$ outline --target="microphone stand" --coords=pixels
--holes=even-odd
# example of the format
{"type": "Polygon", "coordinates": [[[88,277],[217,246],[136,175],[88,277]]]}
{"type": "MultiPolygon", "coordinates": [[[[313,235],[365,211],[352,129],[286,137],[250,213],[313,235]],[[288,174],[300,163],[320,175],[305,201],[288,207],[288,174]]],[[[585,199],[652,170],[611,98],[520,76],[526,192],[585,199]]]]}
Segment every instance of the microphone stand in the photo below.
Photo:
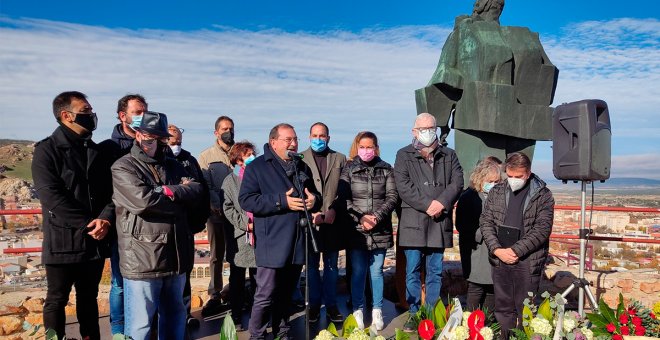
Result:
{"type": "Polygon", "coordinates": [[[305,303],[305,339],[311,339],[310,334],[310,319],[309,296],[309,279],[310,275],[309,260],[309,244],[311,240],[312,249],[315,253],[319,252],[317,243],[313,231],[311,230],[312,226],[310,222],[311,221],[311,217],[307,208],[304,190],[304,184],[301,180],[298,170],[298,163],[300,162],[300,158],[296,157],[291,157],[294,163],[295,169],[294,177],[296,186],[302,200],[303,206],[304,217],[300,218],[299,223],[299,227],[303,228],[305,239],[305,267],[306,279],[304,299],[305,303]]]}

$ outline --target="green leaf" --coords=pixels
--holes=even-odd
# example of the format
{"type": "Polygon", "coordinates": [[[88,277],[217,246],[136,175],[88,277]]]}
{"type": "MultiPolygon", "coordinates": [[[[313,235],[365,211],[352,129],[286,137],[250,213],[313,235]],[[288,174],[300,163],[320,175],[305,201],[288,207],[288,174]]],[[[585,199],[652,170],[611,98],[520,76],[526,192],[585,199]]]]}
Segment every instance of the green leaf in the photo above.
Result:
{"type": "Polygon", "coordinates": [[[29,336],[33,336],[38,332],[41,327],[41,325],[36,325],[33,327],[33,331],[30,335],[29,333],[29,336]]]}
{"type": "Polygon", "coordinates": [[[327,332],[328,330],[333,336],[338,337],[339,337],[338,331],[337,331],[336,327],[333,322],[330,322],[327,328],[327,332]]]}
{"type": "Polygon", "coordinates": [[[433,314],[434,324],[437,330],[438,329],[443,329],[445,325],[447,320],[446,309],[442,301],[442,299],[438,299],[434,307],[433,314]]]}
{"type": "Polygon", "coordinates": [[[529,338],[534,333],[529,325],[534,316],[531,310],[528,306],[524,306],[523,311],[523,320],[527,321],[527,326],[524,327],[524,331],[527,335],[529,338]]]}
{"type": "Polygon", "coordinates": [[[220,332],[220,340],[238,340],[238,337],[236,331],[235,325],[231,317],[225,315],[224,319],[220,332]]]}
{"type": "Polygon", "coordinates": [[[599,311],[602,316],[610,323],[618,324],[618,321],[616,316],[615,315],[613,310],[601,299],[599,302],[599,311]]]}
{"type": "Polygon", "coordinates": [[[58,337],[56,331],[53,329],[48,329],[46,332],[45,337],[46,335],[46,340],[58,340],[58,337]]]}
{"type": "Polygon", "coordinates": [[[397,328],[395,328],[395,340],[408,340],[410,339],[410,335],[402,330],[397,328]]]}
{"type": "Polygon", "coordinates": [[[550,305],[550,301],[547,297],[541,304],[539,307],[538,311],[538,315],[540,315],[547,320],[551,322],[552,322],[553,313],[550,305]]]}
{"type": "Polygon", "coordinates": [[[342,326],[342,337],[347,338],[353,331],[353,330],[358,328],[358,325],[356,320],[353,314],[349,314],[349,315],[344,322],[342,326]]]}
{"type": "Polygon", "coordinates": [[[121,334],[114,334],[112,338],[112,340],[121,340],[132,339],[131,337],[121,334]]]}
{"type": "Polygon", "coordinates": [[[618,302],[616,315],[617,319],[622,314],[625,309],[623,298],[622,294],[620,293],[618,298],[618,302]]]}
{"type": "Polygon", "coordinates": [[[587,313],[586,316],[589,321],[596,327],[592,328],[593,329],[602,329],[604,330],[609,322],[605,317],[597,313],[587,313]]]}

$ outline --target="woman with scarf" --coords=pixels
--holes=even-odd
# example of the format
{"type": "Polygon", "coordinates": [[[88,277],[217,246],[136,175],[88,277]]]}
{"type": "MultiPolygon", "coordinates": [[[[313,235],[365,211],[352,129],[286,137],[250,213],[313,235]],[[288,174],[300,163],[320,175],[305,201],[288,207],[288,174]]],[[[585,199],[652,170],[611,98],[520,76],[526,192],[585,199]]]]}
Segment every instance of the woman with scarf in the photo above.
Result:
{"type": "Polygon", "coordinates": [[[343,169],[339,185],[340,198],[346,203],[346,209],[355,224],[349,231],[347,251],[351,259],[351,298],[354,316],[360,329],[364,328],[363,310],[365,306],[364,299],[365,284],[368,270],[370,274],[371,287],[373,300],[372,319],[372,325],[378,330],[382,330],[384,326],[382,315],[383,287],[383,267],[386,250],[393,246],[392,224],[391,216],[396,206],[398,198],[392,166],[384,161],[379,156],[378,139],[373,132],[363,131],[356,136],[349,155],[350,160],[343,169]]]}

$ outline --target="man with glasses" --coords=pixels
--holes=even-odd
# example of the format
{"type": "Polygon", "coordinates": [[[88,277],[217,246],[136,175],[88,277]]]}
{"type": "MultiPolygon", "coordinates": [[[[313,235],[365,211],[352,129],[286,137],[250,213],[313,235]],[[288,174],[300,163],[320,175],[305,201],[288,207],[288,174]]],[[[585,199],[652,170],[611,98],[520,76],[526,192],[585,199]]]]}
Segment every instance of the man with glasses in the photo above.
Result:
{"type": "MultiPolygon", "coordinates": [[[[139,94],[128,94],[118,100],[117,109],[117,119],[120,121],[114,128],[110,139],[102,143],[105,144],[110,144],[114,150],[114,161],[129,153],[135,141],[136,129],[140,124],[144,112],[148,109],[148,105],[144,97],[139,94]]],[[[110,308],[110,325],[112,334],[124,334],[124,311],[123,278],[120,272],[118,247],[116,237],[116,233],[113,231],[110,236],[111,253],[111,287],[109,296],[110,308]]]]}
{"type": "Polygon", "coordinates": [[[324,302],[326,307],[326,318],[332,322],[340,323],[344,320],[337,307],[336,300],[336,287],[338,276],[338,251],[346,247],[342,241],[344,237],[343,221],[335,210],[337,203],[337,189],[342,169],[346,162],[346,156],[329,148],[330,136],[328,126],[320,121],[312,125],[310,129],[310,148],[302,152],[304,156],[304,161],[311,169],[316,190],[322,194],[323,203],[321,211],[314,214],[313,222],[319,231],[317,240],[320,250],[323,254],[323,276],[322,280],[319,271],[320,253],[309,252],[309,277],[307,281],[309,285],[310,322],[315,322],[319,320],[321,303],[324,302]]]}
{"type": "Polygon", "coordinates": [[[206,225],[210,247],[210,265],[211,278],[208,289],[208,293],[211,297],[204,306],[201,315],[205,317],[222,313],[229,309],[229,305],[222,302],[221,295],[223,288],[223,263],[226,246],[224,229],[234,230],[223,213],[223,206],[224,194],[221,189],[222,182],[227,174],[231,173],[232,168],[229,156],[229,150],[234,144],[234,122],[229,116],[220,116],[215,120],[214,131],[215,139],[213,145],[200,153],[199,162],[203,172],[204,178],[209,187],[211,213],[206,225]]]}
{"type": "Polygon", "coordinates": [[[53,113],[59,125],[51,136],[36,144],[32,165],[32,171],[36,192],[41,202],[43,214],[43,230],[42,263],[46,266],[47,294],[43,310],[44,327],[55,331],[61,340],[65,337],[65,312],[72,286],[76,289],[76,308],[81,337],[88,339],[100,339],[97,298],[99,284],[105,260],[110,253],[106,237],[115,220],[115,214],[112,202],[112,181],[110,169],[113,159],[110,151],[104,145],[94,143],[91,138],[97,124],[97,117],[83,92],[72,91],[59,94],[53,101],[53,113]]]}
{"type": "Polygon", "coordinates": [[[441,285],[444,248],[453,248],[453,233],[452,210],[463,188],[463,173],[455,152],[439,142],[436,132],[437,128],[435,117],[428,113],[422,113],[417,116],[412,132],[413,142],[397,152],[394,170],[396,185],[402,202],[398,233],[398,245],[404,249],[406,261],[406,299],[409,306],[410,317],[404,325],[404,331],[413,333],[416,329],[412,316],[418,311],[421,304],[421,279],[422,259],[426,259],[425,272],[425,304],[434,306],[439,297],[441,285]]]}
{"type": "Polygon", "coordinates": [[[269,321],[274,335],[280,339],[288,339],[291,296],[305,259],[304,234],[299,225],[305,207],[312,213],[320,207],[321,199],[314,187],[312,172],[304,162],[292,160],[291,152],[297,152],[298,140],[293,126],[284,123],[274,126],[269,135],[269,143],[264,145],[264,152],[246,167],[240,189],[239,202],[242,209],[254,213],[255,254],[257,269],[256,278],[257,286],[249,325],[250,339],[264,339],[269,321]],[[303,188],[298,188],[297,177],[302,181],[303,188]],[[305,197],[305,206],[301,197],[305,197]]]}
{"type": "Polygon", "coordinates": [[[121,272],[124,278],[125,312],[125,334],[133,339],[150,339],[154,315],[158,312],[158,338],[183,339],[185,334],[186,310],[183,301],[183,294],[186,274],[193,266],[194,245],[189,216],[196,216],[203,207],[203,186],[188,174],[183,166],[168,155],[168,127],[166,114],[148,111],[143,114],[140,126],[136,128],[136,142],[128,153],[112,165],[112,175],[114,192],[113,200],[117,207],[117,229],[121,272]]]}

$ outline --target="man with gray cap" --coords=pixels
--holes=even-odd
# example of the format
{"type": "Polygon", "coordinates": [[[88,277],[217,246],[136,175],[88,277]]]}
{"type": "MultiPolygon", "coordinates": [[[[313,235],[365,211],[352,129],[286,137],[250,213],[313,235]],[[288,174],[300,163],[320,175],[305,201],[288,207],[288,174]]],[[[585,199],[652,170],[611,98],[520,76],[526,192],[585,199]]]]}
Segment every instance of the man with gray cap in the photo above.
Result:
{"type": "Polygon", "coordinates": [[[203,186],[189,177],[183,166],[174,159],[167,156],[168,124],[166,114],[148,111],[143,114],[140,126],[136,128],[136,142],[128,154],[118,160],[112,167],[113,187],[114,191],[113,200],[116,206],[118,243],[120,256],[120,269],[124,279],[125,315],[125,334],[133,339],[149,339],[154,313],[158,312],[158,338],[183,339],[185,332],[186,310],[182,299],[186,273],[192,268],[194,247],[189,221],[203,203],[203,186]]]}

